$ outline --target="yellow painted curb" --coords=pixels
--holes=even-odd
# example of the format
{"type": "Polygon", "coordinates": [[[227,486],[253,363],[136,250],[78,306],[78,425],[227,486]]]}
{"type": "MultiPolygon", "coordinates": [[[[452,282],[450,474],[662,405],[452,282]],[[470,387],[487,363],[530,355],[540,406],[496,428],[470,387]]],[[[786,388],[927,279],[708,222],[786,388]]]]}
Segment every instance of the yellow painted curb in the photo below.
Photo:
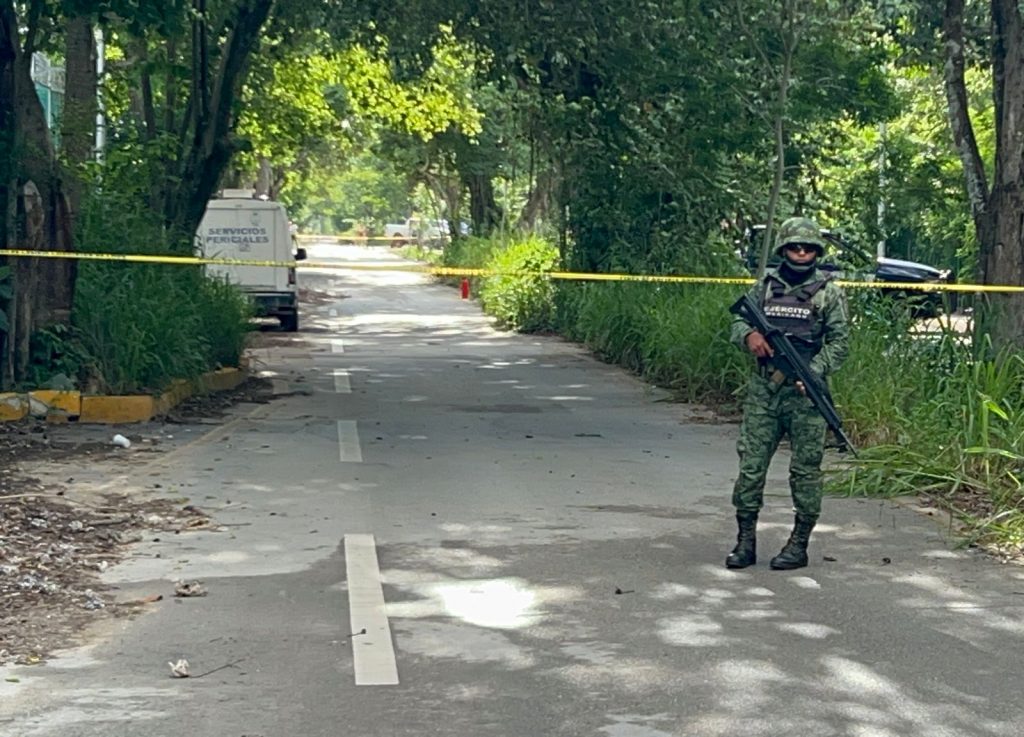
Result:
{"type": "Polygon", "coordinates": [[[223,368],[203,375],[198,382],[201,391],[212,392],[216,392],[232,390],[236,388],[246,380],[247,376],[245,372],[237,368],[223,368]]]}
{"type": "Polygon", "coordinates": [[[171,384],[162,394],[154,398],[154,415],[164,415],[176,406],[190,397],[193,392],[193,387],[190,382],[183,380],[175,380],[171,384]]]}
{"type": "Polygon", "coordinates": [[[223,368],[203,375],[194,381],[176,380],[160,395],[85,396],[76,391],[38,390],[26,393],[0,393],[0,422],[19,421],[32,413],[52,423],[78,422],[100,424],[122,424],[146,422],[163,415],[195,394],[218,392],[235,389],[248,378],[247,372],[237,368],[223,368]]]}
{"type": "Polygon", "coordinates": [[[23,419],[28,415],[29,407],[28,399],[24,395],[13,393],[4,393],[0,395],[0,421],[15,421],[23,419]]]}
{"type": "Polygon", "coordinates": [[[113,424],[145,422],[151,420],[156,414],[156,401],[153,396],[139,395],[125,395],[121,396],[82,396],[82,407],[79,421],[83,423],[113,424]]]}
{"type": "Polygon", "coordinates": [[[37,390],[29,393],[30,405],[33,400],[45,406],[48,415],[63,413],[70,417],[78,417],[81,412],[81,393],[77,391],[37,390]]]}

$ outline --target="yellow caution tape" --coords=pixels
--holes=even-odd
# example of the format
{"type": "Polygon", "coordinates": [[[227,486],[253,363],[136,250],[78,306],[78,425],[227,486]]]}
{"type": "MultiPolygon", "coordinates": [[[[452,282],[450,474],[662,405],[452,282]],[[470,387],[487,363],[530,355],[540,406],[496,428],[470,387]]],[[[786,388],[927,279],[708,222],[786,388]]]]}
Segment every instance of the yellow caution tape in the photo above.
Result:
{"type": "MultiPolygon", "coordinates": [[[[59,259],[71,259],[87,261],[111,261],[158,264],[273,267],[336,270],[413,272],[442,277],[489,277],[506,276],[539,277],[561,280],[580,281],[605,281],[659,283],[750,285],[756,280],[748,277],[720,277],[673,275],[648,275],[580,272],[548,272],[524,270],[500,270],[442,267],[403,263],[389,264],[373,264],[303,261],[282,261],[247,259],[229,259],[188,256],[102,253],[0,249],[0,257],[59,259]]],[[[836,284],[842,287],[896,290],[941,291],[971,293],[1024,293],[1024,286],[1010,285],[948,284],[910,282],[864,281],[837,280],[836,284]]]]}

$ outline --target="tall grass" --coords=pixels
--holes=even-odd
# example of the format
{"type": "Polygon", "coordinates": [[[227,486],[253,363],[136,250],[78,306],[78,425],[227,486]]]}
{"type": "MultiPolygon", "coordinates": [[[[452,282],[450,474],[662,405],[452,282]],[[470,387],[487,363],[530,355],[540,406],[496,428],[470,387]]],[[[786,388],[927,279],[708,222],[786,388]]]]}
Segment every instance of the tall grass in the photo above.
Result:
{"type": "Polygon", "coordinates": [[[1019,547],[1024,546],[1024,406],[1021,401],[1024,384],[1024,355],[1009,350],[989,358],[984,350],[973,351],[949,331],[929,341],[907,332],[895,338],[882,350],[868,350],[867,345],[879,339],[866,325],[857,335],[857,347],[843,376],[844,412],[852,419],[864,449],[861,459],[835,478],[834,489],[845,493],[876,496],[925,495],[957,515],[966,525],[967,541],[984,540],[1019,547]],[[866,379],[866,386],[857,386],[858,379],[866,379]]]}
{"type": "MultiPolygon", "coordinates": [[[[200,267],[107,262],[82,262],[79,267],[70,329],[47,329],[36,336],[33,372],[40,384],[56,374],[65,374],[88,392],[128,393],[163,390],[173,379],[188,379],[220,366],[238,365],[250,328],[251,307],[241,293],[230,285],[206,277],[200,267]]],[[[116,158],[92,181],[79,218],[76,237],[79,250],[88,252],[181,253],[181,244],[169,242],[157,214],[147,206],[140,179],[121,171],[127,165],[116,158]]]]}
{"type": "Polygon", "coordinates": [[[736,296],[735,290],[693,285],[655,285],[635,283],[572,283],[561,286],[558,326],[566,337],[585,344],[605,360],[625,366],[651,382],[671,389],[683,400],[728,402],[749,371],[743,356],[729,343],[729,317],[727,309],[736,296]]]}

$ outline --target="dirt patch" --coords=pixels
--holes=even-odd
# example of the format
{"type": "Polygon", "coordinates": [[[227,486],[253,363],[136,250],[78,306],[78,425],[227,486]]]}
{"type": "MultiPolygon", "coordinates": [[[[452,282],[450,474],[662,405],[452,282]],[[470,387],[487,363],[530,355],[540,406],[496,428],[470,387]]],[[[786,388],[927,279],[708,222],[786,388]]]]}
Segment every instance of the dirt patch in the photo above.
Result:
{"type": "Polygon", "coordinates": [[[168,413],[166,421],[172,423],[193,423],[207,419],[223,417],[230,408],[242,403],[266,404],[275,398],[272,381],[256,377],[250,377],[234,390],[192,396],[168,413]]]}
{"type": "Polygon", "coordinates": [[[0,497],[0,664],[37,664],[55,650],[73,645],[83,626],[103,616],[130,616],[145,602],[117,603],[110,589],[101,583],[99,575],[126,555],[128,545],[142,539],[142,533],[169,534],[213,526],[212,520],[197,507],[166,499],[141,501],[120,495],[111,495],[89,502],[73,499],[63,490],[45,491],[34,480],[22,479],[23,492],[0,497]]]}
{"type": "MultiPolygon", "coordinates": [[[[146,602],[117,602],[113,591],[101,582],[100,574],[126,556],[130,545],[149,535],[157,536],[217,526],[205,512],[181,499],[141,499],[126,495],[93,495],[74,491],[72,476],[43,484],[28,471],[33,463],[60,467],[61,462],[87,463],[123,452],[109,441],[107,431],[98,432],[95,426],[51,426],[42,421],[29,419],[18,423],[0,423],[0,664],[38,664],[56,650],[74,645],[84,626],[103,617],[131,616],[146,602]]],[[[252,377],[234,390],[193,397],[175,409],[168,421],[216,424],[232,406],[242,403],[265,403],[274,398],[272,382],[252,377]]],[[[139,440],[139,451],[155,452],[145,437],[139,440]]]]}

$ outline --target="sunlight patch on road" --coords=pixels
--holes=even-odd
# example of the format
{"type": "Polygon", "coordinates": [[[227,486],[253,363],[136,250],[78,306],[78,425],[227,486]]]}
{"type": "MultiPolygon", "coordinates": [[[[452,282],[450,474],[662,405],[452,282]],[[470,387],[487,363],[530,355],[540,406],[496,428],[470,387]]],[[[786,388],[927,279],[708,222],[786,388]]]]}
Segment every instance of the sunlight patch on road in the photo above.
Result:
{"type": "Polygon", "coordinates": [[[538,396],[537,399],[562,402],[587,402],[594,401],[594,397],[587,396],[565,395],[556,395],[554,396],[538,396]]]}
{"type": "Polygon", "coordinates": [[[209,562],[233,564],[242,563],[250,559],[251,555],[245,551],[235,550],[226,550],[210,554],[206,558],[209,562]]]}
{"type": "Polygon", "coordinates": [[[422,583],[422,575],[410,572],[390,571],[385,576],[385,581],[390,585],[409,590],[420,596],[420,600],[388,603],[389,616],[399,618],[419,618],[446,616],[481,627],[496,629],[522,629],[539,624],[545,617],[543,606],[549,603],[578,598],[582,593],[570,588],[537,587],[522,579],[512,578],[465,580],[448,579],[422,583]]]}
{"type": "Polygon", "coordinates": [[[669,644],[687,647],[714,647],[726,645],[731,639],[722,634],[722,624],[705,615],[694,614],[664,618],[658,622],[658,636],[665,642],[669,644]]]}
{"type": "Polygon", "coordinates": [[[781,623],[776,626],[781,630],[785,632],[795,634],[810,639],[824,639],[831,635],[839,634],[839,631],[825,625],[812,623],[781,623]]]}
{"type": "Polygon", "coordinates": [[[806,590],[821,590],[821,584],[812,578],[803,576],[799,576],[788,579],[793,585],[806,590]]]}

